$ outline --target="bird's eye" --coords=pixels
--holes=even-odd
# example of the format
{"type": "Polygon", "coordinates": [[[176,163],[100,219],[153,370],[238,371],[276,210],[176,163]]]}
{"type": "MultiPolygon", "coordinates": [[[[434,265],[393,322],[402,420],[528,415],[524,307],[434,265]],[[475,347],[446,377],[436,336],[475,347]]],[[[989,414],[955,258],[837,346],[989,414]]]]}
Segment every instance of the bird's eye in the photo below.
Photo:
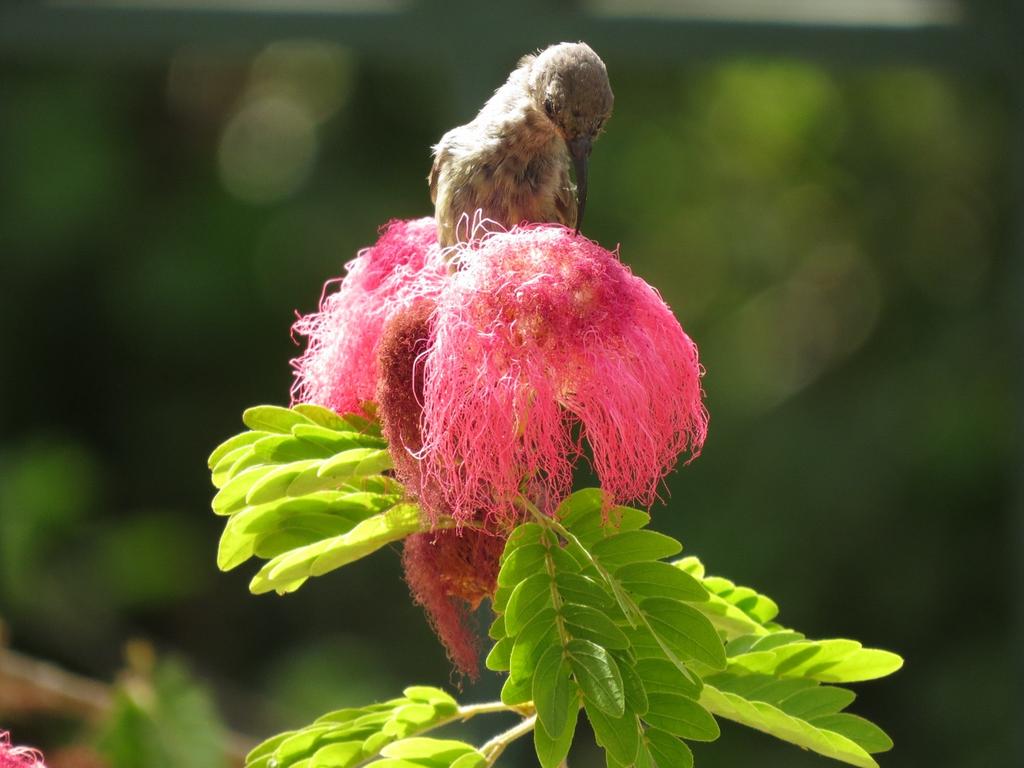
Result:
{"type": "Polygon", "coordinates": [[[545,99],[544,104],[544,108],[545,112],[549,118],[554,118],[554,106],[552,101],[550,97],[545,99]]]}

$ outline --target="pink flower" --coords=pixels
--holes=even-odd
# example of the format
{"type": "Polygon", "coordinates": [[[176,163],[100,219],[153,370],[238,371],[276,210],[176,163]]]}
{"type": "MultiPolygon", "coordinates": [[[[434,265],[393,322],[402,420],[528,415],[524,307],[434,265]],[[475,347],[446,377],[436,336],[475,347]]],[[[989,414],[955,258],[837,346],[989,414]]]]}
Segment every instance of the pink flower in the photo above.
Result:
{"type": "Polygon", "coordinates": [[[0,731],[0,768],[45,768],[43,761],[43,755],[37,750],[31,748],[11,746],[9,733],[5,731],[0,731]]]}
{"type": "Polygon", "coordinates": [[[405,540],[403,554],[405,577],[415,602],[422,606],[432,627],[446,649],[449,659],[461,673],[475,681],[479,673],[479,638],[470,623],[471,614],[485,597],[491,597],[495,591],[500,558],[506,539],[466,528],[460,531],[449,529],[410,536],[405,540]]]}
{"type": "Polygon", "coordinates": [[[293,325],[293,333],[309,337],[304,355],[291,362],[296,371],[291,401],[317,403],[343,413],[357,411],[363,403],[374,398],[378,379],[377,351],[384,325],[393,314],[419,299],[436,295],[449,272],[437,243],[435,222],[433,217],[407,221],[395,220],[384,226],[377,244],[363,250],[346,267],[347,273],[343,279],[329,281],[325,286],[319,312],[301,317],[293,325]],[[327,291],[339,282],[338,289],[328,296],[327,291]]]}
{"type": "Polygon", "coordinates": [[[461,266],[437,296],[429,348],[423,355],[422,471],[425,481],[442,490],[448,510],[458,519],[510,525],[518,518],[513,499],[524,490],[534,499],[560,500],[571,490],[573,466],[589,445],[590,459],[604,489],[615,503],[637,500],[649,506],[656,497],[659,484],[685,450],[694,458],[701,450],[709,420],[703,404],[697,349],[656,291],[626,268],[615,254],[561,226],[535,225],[489,235],[461,251],[461,266]]]}
{"type": "Polygon", "coordinates": [[[560,226],[536,225],[486,235],[446,255],[437,245],[433,219],[390,223],[376,245],[359,253],[337,291],[323,300],[319,313],[299,319],[294,330],[309,337],[307,352],[297,361],[293,400],[319,403],[344,412],[375,399],[399,479],[435,520],[448,515],[474,526],[409,536],[404,543],[403,565],[413,599],[422,606],[457,669],[474,679],[478,671],[478,639],[471,625],[472,610],[495,590],[498,564],[508,530],[524,516],[514,503],[520,492],[548,512],[571,490],[574,465],[587,453],[611,502],[654,502],[659,484],[685,450],[696,457],[705,439],[708,417],[703,405],[697,349],[654,289],[630,273],[614,254],[560,226]],[[445,255],[457,256],[461,269],[450,275],[445,255]]]}
{"type": "Polygon", "coordinates": [[[436,515],[440,494],[424,485],[418,455],[422,448],[421,432],[423,385],[422,367],[418,362],[431,341],[430,321],[435,305],[432,301],[422,300],[395,313],[385,325],[379,347],[378,364],[379,373],[376,400],[383,435],[387,439],[395,473],[410,495],[432,514],[436,515]]]}

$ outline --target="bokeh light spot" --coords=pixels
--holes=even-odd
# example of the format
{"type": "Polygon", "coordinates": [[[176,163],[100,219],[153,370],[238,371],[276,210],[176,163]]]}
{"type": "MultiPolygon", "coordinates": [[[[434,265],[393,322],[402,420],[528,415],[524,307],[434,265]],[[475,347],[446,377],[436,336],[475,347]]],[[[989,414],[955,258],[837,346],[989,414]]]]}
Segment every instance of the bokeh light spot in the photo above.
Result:
{"type": "Polygon", "coordinates": [[[295,193],[308,178],[317,149],[314,118],[307,108],[287,97],[272,96],[265,98],[258,98],[244,104],[229,121],[223,133],[218,156],[221,179],[226,189],[239,200],[259,204],[277,202],[295,193]]]}

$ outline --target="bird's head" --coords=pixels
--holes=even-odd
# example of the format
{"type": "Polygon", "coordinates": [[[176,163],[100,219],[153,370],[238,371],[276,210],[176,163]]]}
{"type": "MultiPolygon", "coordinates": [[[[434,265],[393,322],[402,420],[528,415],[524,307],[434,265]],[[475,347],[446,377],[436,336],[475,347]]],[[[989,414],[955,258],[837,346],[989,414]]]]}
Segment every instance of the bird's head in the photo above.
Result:
{"type": "Polygon", "coordinates": [[[587,166],[592,145],[611,113],[614,99],[605,65],[599,56],[583,42],[555,44],[523,62],[529,69],[528,82],[534,105],[548,119],[559,136],[565,141],[574,166],[577,188],[577,233],[582,221],[587,195],[587,166]]]}

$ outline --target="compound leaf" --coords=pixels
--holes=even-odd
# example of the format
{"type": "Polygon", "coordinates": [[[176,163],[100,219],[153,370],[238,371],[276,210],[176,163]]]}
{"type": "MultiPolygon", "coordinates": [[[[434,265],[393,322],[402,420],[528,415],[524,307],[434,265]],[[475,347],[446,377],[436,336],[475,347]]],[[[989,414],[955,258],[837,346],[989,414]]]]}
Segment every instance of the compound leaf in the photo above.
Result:
{"type": "Polygon", "coordinates": [[[834,731],[819,727],[799,718],[787,714],[782,710],[764,702],[750,701],[737,694],[720,691],[705,682],[700,701],[705,707],[715,714],[751,727],[827,757],[863,768],[876,768],[877,764],[867,751],[850,738],[834,731]]]}

